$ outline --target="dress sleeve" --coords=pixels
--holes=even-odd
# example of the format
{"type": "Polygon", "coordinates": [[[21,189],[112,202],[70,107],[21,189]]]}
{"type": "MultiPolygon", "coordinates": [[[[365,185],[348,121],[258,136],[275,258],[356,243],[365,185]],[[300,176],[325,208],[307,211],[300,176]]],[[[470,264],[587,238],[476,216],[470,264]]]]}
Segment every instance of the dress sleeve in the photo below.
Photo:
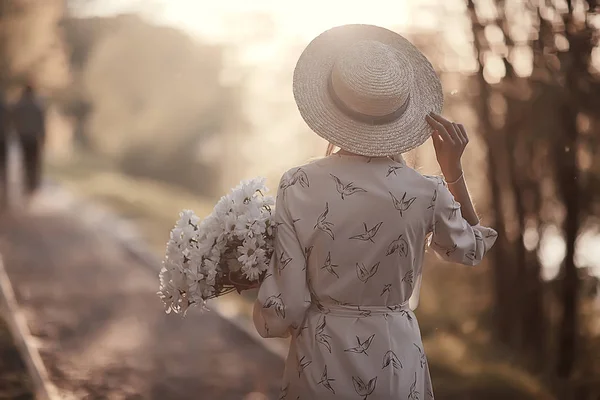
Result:
{"type": "Polygon", "coordinates": [[[455,201],[444,180],[440,177],[427,177],[437,182],[434,197],[433,233],[430,247],[445,260],[466,265],[478,265],[486,253],[494,244],[497,238],[497,232],[490,228],[479,225],[472,226],[462,217],[460,204],[455,201]]]}
{"type": "Polygon", "coordinates": [[[253,316],[254,324],[259,334],[263,337],[286,337],[290,334],[290,330],[299,327],[304,319],[306,311],[310,305],[310,293],[307,285],[305,256],[295,231],[292,219],[286,205],[284,191],[281,184],[277,196],[274,220],[277,227],[275,233],[274,253],[267,272],[259,290],[257,299],[254,305],[253,316]]]}

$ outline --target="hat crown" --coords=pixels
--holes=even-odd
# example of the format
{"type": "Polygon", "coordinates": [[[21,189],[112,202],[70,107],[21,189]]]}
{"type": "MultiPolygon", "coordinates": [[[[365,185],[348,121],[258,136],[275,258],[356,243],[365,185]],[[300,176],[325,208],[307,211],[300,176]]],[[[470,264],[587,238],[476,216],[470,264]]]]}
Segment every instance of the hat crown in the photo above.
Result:
{"type": "Polygon", "coordinates": [[[365,40],[354,43],[336,59],[331,74],[331,85],[336,97],[349,109],[360,114],[376,117],[384,116],[398,111],[408,101],[413,74],[409,63],[400,52],[392,47],[377,41],[365,40]]]}

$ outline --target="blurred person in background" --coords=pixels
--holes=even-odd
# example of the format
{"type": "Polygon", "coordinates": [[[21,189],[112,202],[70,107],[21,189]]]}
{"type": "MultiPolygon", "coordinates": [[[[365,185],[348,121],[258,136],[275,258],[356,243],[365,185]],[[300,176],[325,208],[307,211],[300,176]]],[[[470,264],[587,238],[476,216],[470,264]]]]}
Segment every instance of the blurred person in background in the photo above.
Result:
{"type": "Polygon", "coordinates": [[[40,184],[43,150],[46,133],[44,107],[36,96],[33,86],[29,84],[24,87],[20,98],[12,109],[11,122],[16,134],[17,140],[20,142],[23,153],[25,172],[25,192],[27,196],[31,196],[38,188],[40,184]]]}
{"type": "Polygon", "coordinates": [[[8,155],[9,143],[9,136],[8,113],[7,106],[3,94],[0,94],[0,208],[4,208],[7,206],[8,198],[8,163],[9,159],[8,155]]]}

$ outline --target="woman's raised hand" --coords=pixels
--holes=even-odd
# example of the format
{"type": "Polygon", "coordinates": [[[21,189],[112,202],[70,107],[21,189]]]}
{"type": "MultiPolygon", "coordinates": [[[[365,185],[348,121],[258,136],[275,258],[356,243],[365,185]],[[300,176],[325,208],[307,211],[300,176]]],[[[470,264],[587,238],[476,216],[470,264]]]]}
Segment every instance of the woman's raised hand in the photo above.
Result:
{"type": "Polygon", "coordinates": [[[454,123],[435,113],[430,113],[426,118],[427,123],[433,128],[434,132],[432,136],[437,159],[443,174],[448,181],[454,181],[461,178],[462,170],[461,158],[469,140],[467,133],[463,125],[454,123]]]}

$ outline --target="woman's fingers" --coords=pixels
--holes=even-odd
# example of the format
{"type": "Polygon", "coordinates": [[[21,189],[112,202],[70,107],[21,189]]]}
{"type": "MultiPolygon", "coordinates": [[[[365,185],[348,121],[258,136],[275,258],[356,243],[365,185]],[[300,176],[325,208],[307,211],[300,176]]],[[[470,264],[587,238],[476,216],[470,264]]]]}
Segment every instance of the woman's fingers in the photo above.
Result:
{"type": "Polygon", "coordinates": [[[452,122],[439,115],[435,113],[431,113],[432,118],[434,119],[445,127],[449,132],[452,131],[452,122]]]}
{"type": "Polygon", "coordinates": [[[461,144],[462,141],[461,136],[455,124],[451,122],[449,122],[450,126],[448,129],[449,132],[455,144],[461,144]]]}
{"type": "Polygon", "coordinates": [[[443,143],[441,136],[436,129],[433,133],[432,136],[432,138],[434,146],[437,149],[439,145],[443,143]]]}
{"type": "Polygon", "coordinates": [[[447,130],[445,126],[432,116],[434,115],[432,114],[426,116],[426,120],[431,127],[436,131],[437,131],[443,141],[446,142],[453,143],[454,141],[452,137],[447,130]]]}
{"type": "Polygon", "coordinates": [[[436,121],[444,126],[447,132],[451,139],[452,143],[456,144],[461,142],[460,134],[457,131],[453,123],[440,115],[433,113],[431,113],[431,115],[435,121],[436,121]]]}
{"type": "MultiPolygon", "coordinates": [[[[444,126],[445,130],[448,134],[454,144],[459,144],[466,145],[469,141],[468,135],[465,128],[462,124],[458,124],[450,121],[440,115],[433,113],[429,114],[433,120],[444,126]]],[[[446,140],[446,138],[443,139],[446,140]]]]}
{"type": "Polygon", "coordinates": [[[452,123],[454,130],[458,139],[458,141],[459,143],[464,145],[466,143],[466,139],[463,135],[457,123],[452,123]]]}
{"type": "Polygon", "coordinates": [[[459,129],[461,132],[465,140],[466,145],[468,142],[469,144],[469,138],[467,133],[466,130],[462,124],[458,124],[459,129]]]}

